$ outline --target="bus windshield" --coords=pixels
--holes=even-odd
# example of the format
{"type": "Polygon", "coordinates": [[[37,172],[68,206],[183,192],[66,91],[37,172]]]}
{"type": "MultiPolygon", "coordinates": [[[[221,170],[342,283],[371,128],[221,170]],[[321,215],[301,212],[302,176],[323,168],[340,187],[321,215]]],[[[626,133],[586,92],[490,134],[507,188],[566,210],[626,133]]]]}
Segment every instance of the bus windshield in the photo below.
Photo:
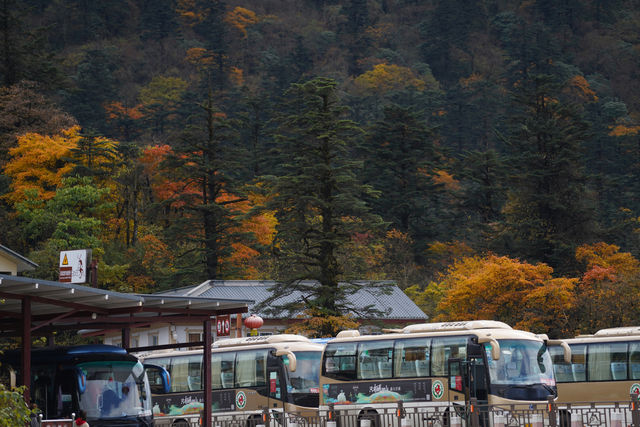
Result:
{"type": "MultiPolygon", "coordinates": [[[[319,394],[319,370],[321,361],[322,353],[318,351],[300,351],[294,353],[297,360],[296,372],[288,372],[289,380],[288,392],[294,395],[299,394],[319,394]]],[[[289,364],[285,355],[285,364],[289,364]]]]}
{"type": "Polygon", "coordinates": [[[543,342],[528,340],[499,340],[501,353],[499,360],[495,361],[491,356],[491,346],[487,343],[485,347],[488,362],[491,385],[513,385],[522,386],[540,384],[547,386],[555,386],[552,361],[546,346],[543,342]]]}
{"type": "Polygon", "coordinates": [[[98,361],[78,364],[85,379],[84,391],[79,394],[79,408],[85,410],[89,419],[125,417],[147,416],[151,414],[150,401],[150,392],[148,384],[145,380],[144,368],[141,363],[130,361],[98,361]]]}

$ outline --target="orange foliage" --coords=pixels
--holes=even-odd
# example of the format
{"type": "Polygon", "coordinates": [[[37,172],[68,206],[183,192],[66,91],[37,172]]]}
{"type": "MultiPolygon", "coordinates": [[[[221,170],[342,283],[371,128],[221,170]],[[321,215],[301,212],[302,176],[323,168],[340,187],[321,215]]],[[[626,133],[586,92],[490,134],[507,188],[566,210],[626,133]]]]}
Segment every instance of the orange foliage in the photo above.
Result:
{"type": "Polygon", "coordinates": [[[200,23],[204,20],[208,13],[208,11],[197,7],[195,0],[178,0],[176,10],[183,20],[190,26],[194,26],[200,23]]]}
{"type": "Polygon", "coordinates": [[[120,119],[125,118],[136,120],[143,118],[144,114],[140,111],[141,105],[137,105],[131,108],[123,106],[122,102],[117,102],[113,101],[115,102],[105,103],[104,107],[107,114],[107,120],[112,121],[120,119]]]}
{"type": "Polygon", "coordinates": [[[234,9],[228,12],[225,18],[225,22],[237,29],[243,34],[243,38],[247,38],[248,34],[246,29],[248,25],[253,25],[259,22],[257,15],[252,11],[248,9],[240,7],[235,7],[234,9]]]}
{"type": "Polygon", "coordinates": [[[483,76],[477,73],[472,73],[469,77],[460,79],[460,83],[462,87],[468,88],[472,86],[476,83],[484,81],[483,80],[483,76]]]}
{"type": "Polygon", "coordinates": [[[229,77],[232,82],[237,86],[242,86],[244,83],[243,70],[237,67],[231,67],[229,77]]]}
{"type": "Polygon", "coordinates": [[[214,57],[212,53],[206,49],[202,48],[191,48],[187,50],[186,59],[189,63],[196,65],[203,66],[210,65],[214,62],[214,57]]]}
{"type": "Polygon", "coordinates": [[[583,318],[581,325],[588,333],[605,327],[622,326],[632,324],[636,321],[639,313],[637,308],[640,304],[640,262],[629,253],[619,251],[619,246],[599,242],[595,244],[580,246],[576,251],[576,259],[586,264],[586,270],[581,279],[577,292],[580,308],[580,313],[583,318]]]}
{"type": "Polygon", "coordinates": [[[627,125],[619,124],[612,127],[609,133],[610,136],[633,136],[637,135],[640,131],[640,126],[627,125]]]}
{"type": "Polygon", "coordinates": [[[577,98],[586,102],[598,102],[598,97],[595,92],[591,88],[589,84],[583,76],[577,75],[569,80],[568,85],[568,90],[577,97],[577,98]]]}
{"type": "Polygon", "coordinates": [[[373,70],[368,71],[355,78],[355,82],[356,86],[364,90],[370,90],[379,93],[386,93],[393,90],[399,90],[411,87],[419,91],[423,91],[426,87],[425,81],[421,79],[409,68],[391,64],[382,63],[374,66],[373,70]]]}
{"type": "Polygon", "coordinates": [[[53,197],[57,188],[61,183],[63,178],[73,167],[66,159],[70,157],[71,149],[76,148],[81,138],[79,126],[74,126],[55,136],[42,135],[35,133],[28,133],[19,137],[17,146],[9,150],[11,158],[4,168],[6,175],[12,178],[11,192],[7,193],[4,197],[12,203],[24,200],[26,190],[35,190],[41,200],[47,200],[53,197]]]}
{"type": "Polygon", "coordinates": [[[459,181],[455,179],[452,175],[447,172],[443,170],[438,170],[434,172],[437,174],[432,178],[436,184],[442,184],[447,190],[452,191],[456,191],[460,189],[460,185],[459,181]]]}
{"type": "Polygon", "coordinates": [[[573,293],[577,282],[576,278],[552,278],[552,268],[544,264],[533,265],[515,259],[490,255],[486,257],[467,257],[455,262],[439,285],[446,292],[437,308],[443,313],[439,317],[444,320],[494,319],[503,321],[513,326],[544,332],[552,331],[569,333],[570,321],[570,310],[576,305],[573,293]]]}

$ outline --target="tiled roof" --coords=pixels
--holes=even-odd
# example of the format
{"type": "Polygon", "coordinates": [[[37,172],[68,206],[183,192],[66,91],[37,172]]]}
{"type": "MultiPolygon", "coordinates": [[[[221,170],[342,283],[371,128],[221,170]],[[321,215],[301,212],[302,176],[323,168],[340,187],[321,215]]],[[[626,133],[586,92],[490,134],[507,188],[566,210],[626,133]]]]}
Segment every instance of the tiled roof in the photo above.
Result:
{"type": "MultiPolygon", "coordinates": [[[[351,304],[356,307],[361,308],[371,305],[382,312],[387,313],[384,317],[385,319],[412,320],[425,320],[429,317],[399,288],[392,282],[374,282],[376,287],[363,287],[354,294],[348,297],[351,304]]],[[[193,296],[221,299],[238,299],[255,300],[254,304],[249,304],[249,313],[256,313],[265,318],[274,318],[268,313],[257,312],[253,309],[257,304],[267,299],[271,294],[269,289],[275,285],[276,281],[228,280],[210,280],[196,286],[172,290],[163,294],[168,295],[193,296]]],[[[280,305],[301,300],[301,294],[298,290],[291,294],[281,298],[271,305],[280,305]]]]}

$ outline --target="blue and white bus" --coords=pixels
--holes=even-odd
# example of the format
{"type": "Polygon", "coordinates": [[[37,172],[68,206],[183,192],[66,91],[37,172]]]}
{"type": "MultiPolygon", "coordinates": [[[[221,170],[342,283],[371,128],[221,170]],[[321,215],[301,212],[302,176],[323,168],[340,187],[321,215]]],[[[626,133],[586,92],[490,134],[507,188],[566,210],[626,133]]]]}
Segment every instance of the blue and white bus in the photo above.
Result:
{"type": "MultiPolygon", "coordinates": [[[[81,346],[32,349],[30,391],[32,402],[36,404],[44,419],[70,419],[81,410],[85,411],[90,425],[103,427],[114,426],[123,426],[148,427],[153,426],[150,388],[145,368],[137,358],[119,347],[104,345],[85,345],[81,346]]],[[[5,351],[0,357],[0,367],[13,387],[21,369],[20,351],[5,351]]],[[[165,382],[170,380],[165,376],[165,382]]]]}

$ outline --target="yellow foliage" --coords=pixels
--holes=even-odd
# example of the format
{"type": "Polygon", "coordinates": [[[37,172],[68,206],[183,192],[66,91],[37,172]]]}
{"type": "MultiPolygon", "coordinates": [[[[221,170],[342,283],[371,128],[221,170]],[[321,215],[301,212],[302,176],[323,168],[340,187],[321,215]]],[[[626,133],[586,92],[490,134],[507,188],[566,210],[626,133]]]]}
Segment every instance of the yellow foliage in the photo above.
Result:
{"type": "Polygon", "coordinates": [[[581,246],[576,249],[576,260],[583,262],[590,268],[597,266],[605,268],[613,268],[619,273],[634,273],[640,270],[640,263],[635,259],[631,253],[625,252],[619,252],[619,247],[615,245],[600,242],[593,244],[586,244],[581,246]]]}
{"type": "Polygon", "coordinates": [[[63,131],[58,135],[51,136],[34,133],[28,133],[19,137],[17,146],[9,150],[11,158],[5,166],[4,171],[6,175],[12,178],[12,191],[3,196],[12,203],[16,203],[25,199],[25,191],[30,190],[35,190],[41,200],[47,200],[53,197],[57,188],[61,183],[63,177],[74,167],[67,160],[70,156],[71,150],[77,147],[81,138],[79,126],[75,126],[63,131]]]}
{"type": "Polygon", "coordinates": [[[382,63],[374,66],[373,70],[368,71],[355,78],[354,84],[358,87],[365,90],[369,90],[380,93],[386,93],[393,90],[399,90],[411,87],[419,91],[423,91],[426,87],[425,81],[420,78],[409,68],[391,64],[382,63]]]}
{"type": "Polygon", "coordinates": [[[224,20],[233,27],[239,30],[243,34],[243,38],[247,38],[248,34],[246,29],[248,25],[252,25],[259,22],[257,15],[252,11],[248,9],[240,7],[237,7],[232,10],[228,12],[224,20]]]}
{"type": "Polygon", "coordinates": [[[286,333],[299,334],[305,336],[314,338],[333,337],[342,330],[352,329],[356,329],[360,326],[358,322],[354,320],[351,315],[339,316],[328,316],[313,309],[309,309],[305,311],[304,315],[299,317],[302,321],[294,324],[285,330],[286,333]]]}
{"type": "Polygon", "coordinates": [[[139,97],[142,103],[147,106],[157,104],[162,104],[175,103],[180,101],[188,85],[186,81],[178,77],[162,76],[158,76],[153,78],[149,84],[140,90],[139,97]]]}

